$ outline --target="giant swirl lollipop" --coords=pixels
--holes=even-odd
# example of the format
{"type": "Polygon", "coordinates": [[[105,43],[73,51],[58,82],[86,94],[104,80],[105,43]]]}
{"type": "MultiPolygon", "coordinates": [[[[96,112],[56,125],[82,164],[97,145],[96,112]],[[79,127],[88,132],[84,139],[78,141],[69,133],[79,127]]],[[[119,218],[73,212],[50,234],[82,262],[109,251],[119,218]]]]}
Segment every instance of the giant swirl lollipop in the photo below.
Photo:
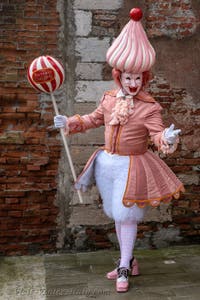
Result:
{"type": "Polygon", "coordinates": [[[28,79],[31,85],[36,89],[42,92],[51,93],[57,89],[61,86],[64,80],[64,71],[63,67],[57,60],[50,56],[41,56],[33,60],[28,69],[28,79]]]}
{"type": "MultiPolygon", "coordinates": [[[[29,82],[36,90],[47,93],[50,93],[51,98],[56,115],[60,115],[59,114],[55,98],[53,92],[59,88],[62,84],[64,80],[64,70],[62,65],[54,58],[50,56],[41,56],[33,60],[28,69],[27,76],[29,82]]],[[[60,131],[64,146],[68,159],[70,167],[73,177],[74,181],[76,181],[76,174],[74,168],[66,138],[63,130],[61,127],[60,131]]],[[[79,189],[77,192],[79,197],[80,203],[83,203],[82,197],[79,189]]]]}

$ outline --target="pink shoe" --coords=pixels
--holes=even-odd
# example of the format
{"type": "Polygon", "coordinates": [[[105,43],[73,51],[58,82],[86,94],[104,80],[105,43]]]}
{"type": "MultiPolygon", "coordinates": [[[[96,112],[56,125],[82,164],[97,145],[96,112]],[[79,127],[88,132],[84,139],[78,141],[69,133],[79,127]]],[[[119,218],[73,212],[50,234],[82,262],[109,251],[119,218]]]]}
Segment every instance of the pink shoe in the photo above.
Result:
{"type": "MultiPolygon", "coordinates": [[[[137,260],[133,257],[130,261],[130,275],[135,276],[139,275],[139,266],[137,260]]],[[[117,278],[117,268],[116,268],[112,271],[107,273],[106,275],[107,279],[113,280],[117,278]]],[[[120,263],[120,259],[119,258],[117,265],[118,267],[120,263]]]]}
{"type": "Polygon", "coordinates": [[[130,262],[131,269],[130,274],[130,275],[134,276],[138,276],[140,274],[139,271],[139,265],[137,260],[133,257],[130,262]]]}
{"type": "Polygon", "coordinates": [[[119,268],[117,270],[116,289],[116,291],[119,292],[127,292],[129,287],[128,274],[129,270],[123,267],[119,268]]]}
{"type": "Polygon", "coordinates": [[[107,279],[112,280],[113,280],[117,278],[117,268],[112,271],[107,273],[106,275],[107,279]]]}

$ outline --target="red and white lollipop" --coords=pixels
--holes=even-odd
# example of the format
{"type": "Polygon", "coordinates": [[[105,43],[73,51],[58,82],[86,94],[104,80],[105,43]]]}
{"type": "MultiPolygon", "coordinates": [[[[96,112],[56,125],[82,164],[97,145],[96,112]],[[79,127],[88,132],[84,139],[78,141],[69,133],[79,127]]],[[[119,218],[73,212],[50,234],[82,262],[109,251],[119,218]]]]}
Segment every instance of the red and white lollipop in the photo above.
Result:
{"type": "MultiPolygon", "coordinates": [[[[33,60],[28,69],[27,76],[30,83],[34,88],[41,92],[50,93],[53,105],[56,115],[59,115],[59,113],[55,99],[53,93],[56,90],[61,86],[64,80],[64,69],[62,65],[54,58],[50,56],[41,56],[33,60]]],[[[65,137],[64,130],[60,128],[60,131],[64,146],[71,170],[74,179],[76,182],[76,175],[69,149],[66,138],[65,137]]],[[[84,203],[80,192],[79,190],[77,191],[80,203],[84,203]]]]}
{"type": "Polygon", "coordinates": [[[33,60],[28,69],[27,76],[30,83],[34,88],[42,92],[51,93],[59,88],[62,84],[64,80],[64,69],[60,62],[59,62],[54,58],[50,56],[41,56],[33,60]]]}

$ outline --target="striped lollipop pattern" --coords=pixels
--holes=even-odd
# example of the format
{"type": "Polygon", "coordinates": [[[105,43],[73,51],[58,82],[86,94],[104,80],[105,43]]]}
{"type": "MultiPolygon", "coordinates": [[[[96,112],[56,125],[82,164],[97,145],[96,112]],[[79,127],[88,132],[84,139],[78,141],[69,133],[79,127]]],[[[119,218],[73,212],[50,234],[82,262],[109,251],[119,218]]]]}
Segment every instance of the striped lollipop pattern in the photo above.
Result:
{"type": "Polygon", "coordinates": [[[28,69],[27,76],[30,83],[34,88],[42,92],[50,93],[54,91],[59,88],[62,84],[64,80],[64,70],[62,65],[54,58],[50,56],[41,56],[33,60],[28,69]]]}

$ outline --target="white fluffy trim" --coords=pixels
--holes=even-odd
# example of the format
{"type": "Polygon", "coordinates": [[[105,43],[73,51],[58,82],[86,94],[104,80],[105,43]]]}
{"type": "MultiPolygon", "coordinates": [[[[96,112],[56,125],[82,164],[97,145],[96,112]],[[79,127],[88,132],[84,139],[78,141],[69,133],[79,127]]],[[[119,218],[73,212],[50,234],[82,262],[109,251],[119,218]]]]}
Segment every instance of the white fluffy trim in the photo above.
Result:
{"type": "Polygon", "coordinates": [[[121,156],[114,154],[112,155],[102,151],[97,157],[95,161],[95,177],[96,183],[103,201],[103,207],[105,212],[107,216],[119,222],[128,221],[132,221],[141,222],[144,216],[146,209],[139,208],[136,204],[129,208],[124,206],[122,202],[128,176],[129,164],[130,159],[129,156],[121,156]]]}

